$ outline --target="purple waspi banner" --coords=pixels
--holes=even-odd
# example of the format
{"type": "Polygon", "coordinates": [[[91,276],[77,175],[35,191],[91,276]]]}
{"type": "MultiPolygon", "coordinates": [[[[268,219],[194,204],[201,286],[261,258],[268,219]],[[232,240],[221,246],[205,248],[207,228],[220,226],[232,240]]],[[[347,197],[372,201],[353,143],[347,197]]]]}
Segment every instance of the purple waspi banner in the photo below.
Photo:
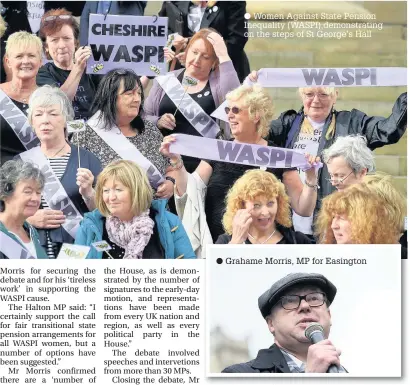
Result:
{"type": "Polygon", "coordinates": [[[121,68],[126,68],[131,69],[139,75],[155,76],[157,73],[150,69],[150,65],[159,68],[161,75],[167,72],[163,49],[167,41],[168,18],[164,17],[116,15],[105,15],[90,14],[89,25],[89,44],[93,54],[87,62],[87,73],[92,74],[105,74],[112,69],[121,68]]]}
{"type": "MultiPolygon", "coordinates": [[[[262,167],[273,168],[298,168],[305,170],[311,168],[304,155],[294,150],[265,146],[213,139],[182,134],[172,134],[177,140],[170,145],[170,152],[172,153],[204,159],[262,167]]],[[[319,168],[323,166],[321,162],[314,168],[319,168]]]]}

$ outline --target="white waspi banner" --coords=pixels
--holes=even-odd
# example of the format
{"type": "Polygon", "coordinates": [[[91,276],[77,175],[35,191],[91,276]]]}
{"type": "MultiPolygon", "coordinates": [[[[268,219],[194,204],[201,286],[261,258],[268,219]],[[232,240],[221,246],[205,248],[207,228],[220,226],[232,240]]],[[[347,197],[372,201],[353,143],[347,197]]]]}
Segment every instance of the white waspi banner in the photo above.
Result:
{"type": "Polygon", "coordinates": [[[265,87],[307,87],[311,86],[342,87],[351,86],[355,87],[362,86],[403,86],[407,85],[407,69],[400,67],[371,67],[367,68],[266,68],[258,70],[258,79],[257,83],[265,87]]]}
{"type": "MultiPolygon", "coordinates": [[[[296,151],[288,149],[251,144],[197,137],[183,134],[174,134],[176,141],[170,145],[170,152],[177,154],[218,161],[271,168],[291,168],[296,167],[305,170],[311,168],[304,155],[296,151]]],[[[316,167],[317,169],[323,166],[320,162],[316,167]]]]}
{"type": "MultiPolygon", "coordinates": [[[[404,67],[374,67],[370,68],[264,68],[257,71],[259,80],[255,83],[246,78],[243,84],[249,86],[253,84],[258,84],[264,87],[285,87],[283,88],[292,87],[344,87],[377,86],[403,86],[407,85],[407,69],[404,67]]],[[[225,101],[210,115],[225,122],[229,122],[227,116],[224,110],[227,105],[227,101],[225,101]]]]}

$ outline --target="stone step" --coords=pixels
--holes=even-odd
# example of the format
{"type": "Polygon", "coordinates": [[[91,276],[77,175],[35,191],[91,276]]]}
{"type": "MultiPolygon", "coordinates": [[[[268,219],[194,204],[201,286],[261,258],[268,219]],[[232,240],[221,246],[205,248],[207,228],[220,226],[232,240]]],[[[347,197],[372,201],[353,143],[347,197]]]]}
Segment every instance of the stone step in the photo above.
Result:
{"type": "Polygon", "coordinates": [[[376,171],[382,171],[393,176],[400,176],[407,177],[407,156],[403,156],[381,155],[375,155],[376,171]]]}
{"type": "Polygon", "coordinates": [[[382,147],[375,150],[375,154],[378,155],[387,155],[402,156],[406,156],[407,154],[407,135],[405,134],[397,143],[382,147]]]}

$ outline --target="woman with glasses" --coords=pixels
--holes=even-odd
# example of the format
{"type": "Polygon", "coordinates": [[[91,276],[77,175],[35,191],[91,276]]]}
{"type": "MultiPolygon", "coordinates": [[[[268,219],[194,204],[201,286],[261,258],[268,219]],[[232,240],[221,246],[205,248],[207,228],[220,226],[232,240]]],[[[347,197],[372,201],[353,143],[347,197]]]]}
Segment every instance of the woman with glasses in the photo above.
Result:
{"type": "Polygon", "coordinates": [[[39,143],[32,130],[28,126],[27,118],[28,102],[31,95],[37,88],[36,79],[37,74],[41,65],[42,51],[42,44],[40,39],[36,36],[24,31],[12,33],[8,38],[6,43],[5,64],[11,71],[12,77],[10,81],[0,84],[0,126],[1,164],[11,159],[31,146],[35,146],[39,143]]]}
{"type": "Polygon", "coordinates": [[[271,173],[261,170],[249,170],[235,182],[226,197],[226,210],[223,217],[223,225],[226,233],[218,237],[216,244],[310,244],[310,239],[303,234],[292,230],[291,214],[289,202],[289,198],[286,193],[285,186],[271,173]]]}
{"type": "Polygon", "coordinates": [[[91,110],[92,117],[88,120],[86,130],[72,136],[72,142],[88,150],[97,156],[104,167],[114,160],[126,159],[133,160],[142,166],[144,164],[155,167],[165,179],[159,186],[153,186],[156,190],[156,197],[166,199],[172,197],[174,188],[174,179],[171,175],[172,170],[168,170],[169,160],[158,151],[162,141],[162,136],[156,125],[142,117],[142,113],[144,105],[144,94],[140,78],[132,70],[121,69],[109,71],[102,79],[98,87],[91,110]]]}
{"type": "Polygon", "coordinates": [[[75,115],[75,119],[87,119],[91,116],[89,110],[94,98],[98,78],[94,75],[89,75],[85,73],[86,65],[88,59],[91,55],[91,50],[89,46],[79,47],[79,25],[75,18],[64,8],[49,10],[42,17],[39,35],[42,41],[47,58],[53,60],[41,67],[37,76],[37,84],[40,86],[48,84],[60,87],[66,93],[73,104],[75,115]]]}
{"type": "Polygon", "coordinates": [[[383,200],[379,195],[367,187],[364,183],[351,185],[346,189],[335,192],[324,198],[322,202],[322,206],[316,220],[315,230],[319,243],[332,244],[398,244],[399,240],[396,227],[392,225],[391,218],[383,200]]]}
{"type": "Polygon", "coordinates": [[[133,162],[125,160],[111,162],[98,177],[96,188],[96,203],[97,209],[87,214],[81,224],[75,240],[75,244],[90,246],[91,248],[87,258],[96,259],[190,259],[195,257],[192,247],[182,224],[177,216],[166,211],[166,200],[153,200],[152,188],[143,169],[133,162]],[[100,251],[92,246],[94,242],[105,241],[111,247],[105,252],[100,251]]]}
{"type": "MultiPolygon", "coordinates": [[[[256,144],[266,146],[275,146],[276,144],[263,138],[267,135],[269,124],[273,115],[273,104],[268,92],[256,84],[255,86],[241,86],[226,95],[228,103],[227,111],[233,142],[256,144]]],[[[214,242],[223,234],[222,217],[225,210],[225,204],[224,200],[229,190],[235,182],[239,178],[248,170],[258,167],[224,162],[202,160],[195,172],[200,180],[200,184],[207,185],[205,203],[206,220],[214,242]]],[[[291,207],[301,215],[308,216],[312,214],[315,206],[317,194],[317,176],[313,167],[306,172],[306,184],[303,185],[296,170],[292,169],[267,169],[283,182],[290,199],[291,207]]],[[[188,173],[180,156],[169,153],[169,144],[177,140],[174,136],[164,138],[161,151],[170,158],[175,170],[176,186],[179,199],[187,199],[183,197],[187,190],[188,173]]],[[[314,163],[316,159],[311,158],[309,162],[314,163]]]]}
{"type": "Polygon", "coordinates": [[[338,190],[342,190],[352,184],[361,183],[366,175],[375,171],[375,167],[374,156],[371,150],[367,146],[367,141],[365,137],[359,135],[355,136],[338,137],[333,144],[322,152],[322,158],[326,165],[330,176],[329,181],[338,190]]]}
{"type": "MultiPolygon", "coordinates": [[[[183,99],[185,104],[191,97],[190,108],[201,109],[209,116],[225,99],[226,94],[240,85],[239,80],[222,37],[217,33],[205,28],[194,34],[186,48],[186,55],[185,68],[171,72],[182,86],[186,93],[183,99]],[[184,82],[185,77],[191,77],[197,80],[197,84],[187,86],[184,82]]],[[[164,136],[174,133],[179,133],[197,136],[201,136],[198,125],[186,119],[188,115],[182,113],[177,107],[181,106],[179,101],[173,100],[174,98],[164,91],[167,83],[161,86],[156,79],[146,101],[145,110],[148,119],[160,129],[164,136]]],[[[183,157],[188,172],[193,172],[199,164],[200,158],[183,157]]],[[[229,133],[227,129],[225,135],[229,138],[229,133]]]]}

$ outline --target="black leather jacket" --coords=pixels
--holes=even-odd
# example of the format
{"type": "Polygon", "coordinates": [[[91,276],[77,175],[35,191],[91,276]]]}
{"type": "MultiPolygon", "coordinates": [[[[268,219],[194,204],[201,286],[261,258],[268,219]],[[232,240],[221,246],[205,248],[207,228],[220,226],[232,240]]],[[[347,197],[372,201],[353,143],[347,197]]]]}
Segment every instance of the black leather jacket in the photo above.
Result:
{"type": "MultiPolygon", "coordinates": [[[[367,116],[364,112],[354,109],[351,111],[336,111],[336,119],[335,134],[333,138],[327,140],[325,136],[331,120],[328,118],[324,127],[319,145],[318,154],[322,153],[323,149],[330,147],[338,136],[356,135],[362,135],[367,138],[368,146],[371,150],[398,142],[405,132],[407,125],[407,93],[404,93],[399,96],[394,105],[392,110],[392,114],[387,118],[376,116],[367,116]]],[[[300,126],[295,132],[292,138],[287,138],[292,126],[292,124],[298,115],[303,115],[303,108],[298,112],[293,110],[289,110],[281,114],[279,118],[271,122],[269,134],[267,139],[272,141],[279,147],[283,147],[292,148],[300,132],[300,126]]],[[[332,193],[335,189],[327,179],[330,177],[326,166],[319,170],[319,185],[317,210],[319,209],[322,198],[332,193]]]]}

